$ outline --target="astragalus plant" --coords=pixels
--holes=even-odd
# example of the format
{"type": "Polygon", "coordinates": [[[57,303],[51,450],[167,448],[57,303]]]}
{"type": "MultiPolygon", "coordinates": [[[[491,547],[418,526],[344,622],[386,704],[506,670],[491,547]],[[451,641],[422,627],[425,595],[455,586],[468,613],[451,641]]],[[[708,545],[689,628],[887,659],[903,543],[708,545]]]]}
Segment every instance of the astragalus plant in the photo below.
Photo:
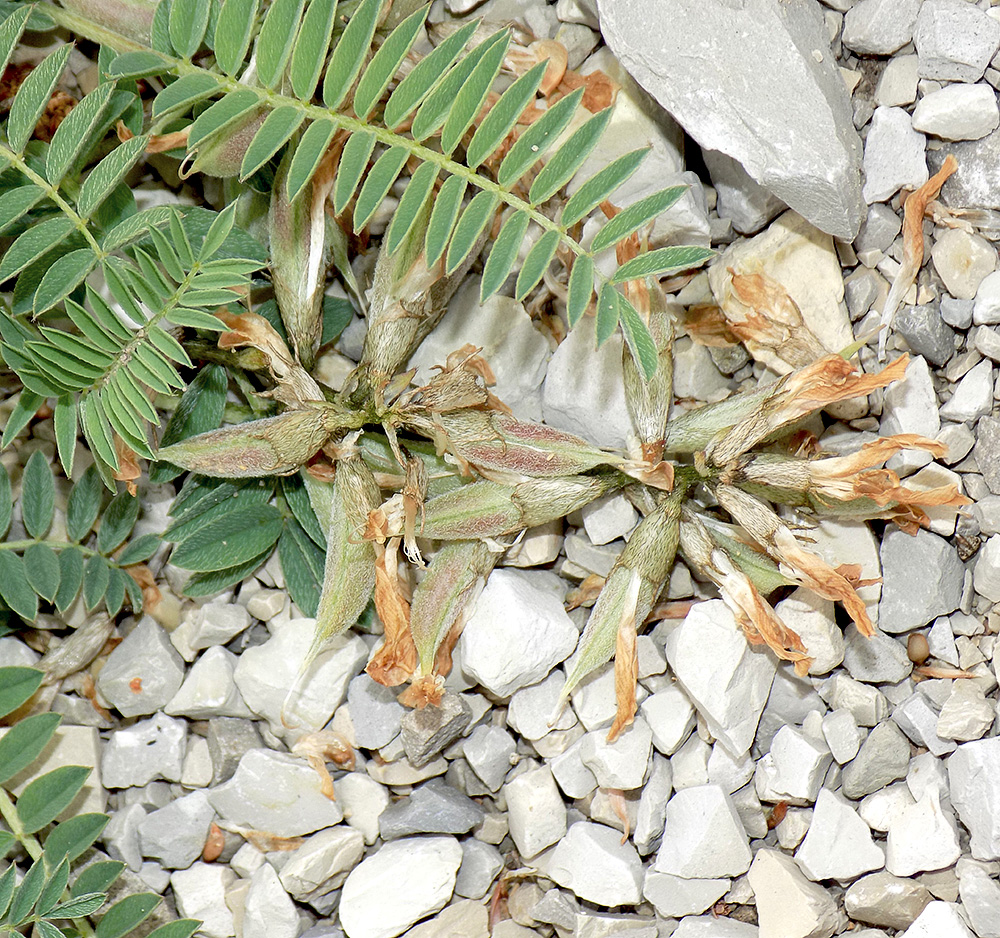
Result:
{"type": "MultiPolygon", "coordinates": [[[[518,535],[621,488],[644,516],[599,592],[565,691],[615,655],[619,709],[612,737],[633,719],[637,631],[653,609],[677,554],[718,585],[750,639],[807,668],[808,649],[777,617],[765,597],[780,586],[798,582],[843,603],[863,633],[872,628],[847,572],[824,565],[773,505],[819,514],[924,520],[918,504],[960,503],[957,491],[910,492],[881,463],[903,447],[940,451],[939,444],[908,435],[879,440],[849,458],[792,452],[784,438],[803,418],[827,405],[881,388],[904,373],[901,359],[878,375],[859,375],[846,357],[828,353],[762,388],[669,420],[674,319],[659,280],[704,264],[712,252],[692,246],[646,247],[648,224],[683,196],[684,187],[665,188],[619,212],[614,191],[643,165],[644,149],[620,157],[566,193],[608,125],[615,88],[605,75],[567,71],[552,43],[522,44],[509,28],[490,35],[475,23],[427,28],[428,8],[404,2],[313,0],[169,0],[104,4],[66,0],[61,5],[5,3],[0,32],[0,61],[7,62],[24,30],[60,26],[99,46],[100,84],[75,105],[48,142],[33,133],[70,54],[63,44],[31,70],[12,100],[0,149],[0,213],[11,239],[0,262],[0,280],[17,282],[0,322],[6,364],[24,384],[3,438],[8,444],[44,405],[53,408],[58,456],[70,476],[79,428],[106,486],[135,485],[145,458],[156,482],[187,473],[166,532],[174,565],[194,571],[188,595],[212,594],[254,572],[277,547],[292,598],[317,621],[311,658],[374,605],[386,637],[367,670],[415,707],[439,702],[454,645],[481,585],[518,535]],[[636,443],[634,452],[610,452],[564,432],[515,419],[490,390],[491,368],[475,348],[455,349],[428,383],[414,387],[407,362],[487,247],[481,272],[482,300],[503,289],[550,304],[566,327],[593,315],[599,344],[621,328],[625,387],[636,443]],[[184,178],[222,177],[211,191],[221,212],[160,206],[138,211],[127,181],[155,153],[184,178]],[[317,381],[316,359],[343,326],[344,303],[324,297],[332,266],[368,320],[361,362],[337,392],[317,381]],[[356,282],[351,265],[391,195],[397,202],[381,237],[369,294],[356,282]],[[157,445],[154,430],[166,411],[173,413],[157,445]]],[[[11,563],[38,564],[41,553],[24,549],[11,563]]]]}

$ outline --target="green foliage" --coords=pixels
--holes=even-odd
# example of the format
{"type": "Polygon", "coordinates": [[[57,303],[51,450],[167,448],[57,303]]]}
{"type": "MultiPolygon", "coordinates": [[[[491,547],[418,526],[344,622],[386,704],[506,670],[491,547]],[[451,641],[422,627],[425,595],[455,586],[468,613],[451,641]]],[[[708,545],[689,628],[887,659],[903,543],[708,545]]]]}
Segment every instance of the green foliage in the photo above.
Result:
{"type": "MultiPolygon", "coordinates": [[[[26,462],[21,480],[20,509],[26,536],[18,539],[4,538],[0,544],[0,598],[6,607],[29,623],[37,617],[40,603],[49,603],[60,613],[67,611],[82,591],[87,609],[92,610],[103,604],[109,615],[115,615],[127,600],[134,612],[142,611],[142,592],[124,568],[150,559],[160,545],[160,538],[153,533],[131,538],[140,508],[138,499],[125,492],[108,499],[95,466],[90,467],[69,489],[65,511],[65,533],[54,531],[56,489],[53,471],[39,449],[26,462]]],[[[5,467],[0,466],[0,539],[8,532],[14,508],[11,483],[5,467]]]]}
{"type": "MultiPolygon", "coordinates": [[[[0,832],[0,856],[19,846],[30,861],[19,884],[16,880],[17,868],[12,862],[0,876],[0,934],[15,935],[34,928],[46,938],[65,938],[67,926],[75,934],[91,934],[105,938],[123,938],[149,917],[161,899],[154,893],[132,894],[107,906],[109,890],[125,866],[117,861],[96,861],[74,873],[73,864],[89,850],[110,819],[104,814],[78,814],[56,824],[55,819],[74,801],[92,771],[89,766],[61,766],[33,779],[14,796],[16,777],[24,774],[57,732],[61,716],[43,712],[18,720],[0,739],[0,816],[9,831],[0,832]],[[100,915],[95,927],[89,919],[100,915]]],[[[0,668],[0,717],[9,719],[27,705],[43,681],[43,672],[23,667],[0,668]]],[[[189,938],[201,923],[184,918],[161,926],[148,933],[155,938],[189,938]]]]}

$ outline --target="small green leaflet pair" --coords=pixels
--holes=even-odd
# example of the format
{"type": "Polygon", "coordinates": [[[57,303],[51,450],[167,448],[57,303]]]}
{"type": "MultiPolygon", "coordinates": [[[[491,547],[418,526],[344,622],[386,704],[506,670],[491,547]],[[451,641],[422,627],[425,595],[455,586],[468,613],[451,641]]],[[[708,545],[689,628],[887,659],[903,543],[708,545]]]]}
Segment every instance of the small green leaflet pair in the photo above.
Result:
{"type": "MultiPolygon", "coordinates": [[[[53,604],[61,614],[70,608],[81,592],[86,608],[91,611],[103,602],[109,615],[114,616],[127,599],[135,612],[142,611],[142,593],[135,581],[125,571],[124,567],[149,560],[160,545],[159,535],[147,534],[129,540],[139,514],[139,500],[125,492],[113,497],[102,511],[106,492],[94,466],[87,470],[69,492],[65,514],[65,537],[54,536],[52,531],[55,512],[55,481],[51,468],[40,449],[29,457],[22,474],[20,504],[26,538],[0,541],[0,597],[6,606],[27,622],[33,622],[38,616],[39,599],[53,604]],[[89,538],[99,514],[102,518],[92,544],[89,538]]],[[[6,469],[0,464],[0,539],[4,538],[11,523],[13,504],[11,485],[6,469]]]]}
{"type": "MultiPolygon", "coordinates": [[[[57,732],[62,715],[42,712],[18,720],[0,739],[0,784],[6,796],[0,804],[0,813],[10,830],[0,831],[0,857],[19,842],[33,862],[18,884],[15,864],[11,863],[0,877],[0,934],[16,935],[34,927],[43,938],[67,938],[63,928],[70,927],[75,934],[92,934],[96,938],[123,938],[149,917],[161,900],[154,892],[128,895],[106,909],[96,927],[86,920],[106,904],[108,891],[126,865],[118,861],[97,861],[81,869],[69,886],[72,864],[98,839],[110,819],[103,813],[76,814],[59,823],[52,823],[72,805],[92,772],[91,766],[64,765],[30,781],[26,786],[17,784],[57,732]],[[8,796],[19,790],[15,801],[8,796]]],[[[29,667],[0,667],[0,717],[7,717],[25,704],[40,687],[45,673],[29,667]]],[[[189,938],[202,923],[192,919],[179,919],[152,930],[147,938],[189,938]]]]}

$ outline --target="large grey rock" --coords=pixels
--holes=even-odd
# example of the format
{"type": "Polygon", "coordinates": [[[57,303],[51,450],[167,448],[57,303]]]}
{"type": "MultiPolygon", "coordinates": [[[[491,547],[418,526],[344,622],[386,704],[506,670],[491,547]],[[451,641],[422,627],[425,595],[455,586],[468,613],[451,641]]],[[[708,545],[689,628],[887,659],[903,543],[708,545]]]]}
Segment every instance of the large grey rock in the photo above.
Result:
{"type": "Polygon", "coordinates": [[[861,0],[845,13],[842,43],[854,52],[864,55],[889,55],[910,41],[922,0],[861,0]]]}
{"type": "Polygon", "coordinates": [[[703,148],[722,151],[741,163],[751,177],[822,230],[849,241],[855,237],[864,214],[860,190],[860,143],[854,128],[847,92],[832,55],[820,6],[814,3],[785,3],[780,0],[730,0],[709,4],[693,0],[605,0],[600,5],[602,31],[609,46],[643,87],[649,90],[703,148]]]}
{"type": "Polygon", "coordinates": [[[483,819],[484,811],[480,806],[459,791],[446,785],[443,780],[435,778],[414,789],[410,795],[388,806],[381,814],[379,820],[381,837],[386,841],[420,833],[466,833],[483,819]]]}
{"type": "Polygon", "coordinates": [[[470,706],[461,695],[445,694],[438,706],[431,705],[406,712],[401,722],[401,739],[408,761],[416,768],[425,767],[439,753],[458,737],[471,724],[472,714],[470,706]]]}
{"type": "Polygon", "coordinates": [[[1000,494],[1000,419],[992,417],[982,417],[976,427],[976,443],[973,449],[973,455],[990,491],[995,494],[1000,494]]]}
{"type": "Polygon", "coordinates": [[[910,743],[895,723],[882,722],[872,730],[856,757],[843,768],[842,791],[847,798],[857,799],[883,787],[892,781],[906,776],[910,755],[910,743]]]}
{"type": "Polygon", "coordinates": [[[940,169],[948,154],[954,154],[959,168],[945,183],[941,192],[941,200],[950,207],[1000,208],[1000,130],[996,130],[979,139],[946,144],[939,149],[928,150],[927,157],[929,171],[933,173],[940,169]]]}
{"type": "Polygon", "coordinates": [[[954,547],[941,537],[922,529],[914,537],[898,529],[889,529],[884,536],[881,552],[883,583],[879,614],[879,626],[884,632],[899,633],[923,626],[937,617],[954,611],[960,605],[964,576],[964,568],[954,547]]]}
{"type": "Polygon", "coordinates": [[[202,854],[211,823],[215,813],[204,791],[194,791],[147,815],[138,825],[138,833],[143,857],[158,859],[162,867],[169,869],[183,869],[188,867],[202,854]]]}
{"type": "Polygon", "coordinates": [[[707,149],[702,154],[718,196],[717,211],[721,218],[730,218],[734,230],[742,234],[754,234],[786,208],[784,202],[754,180],[737,160],[720,151],[707,149]]]}
{"type": "Polygon", "coordinates": [[[1000,23],[975,6],[962,0],[925,0],[920,9],[914,33],[914,41],[919,58],[919,75],[924,78],[953,81],[976,82],[982,77],[988,64],[1000,45],[1000,23]]]}
{"type": "Polygon", "coordinates": [[[655,869],[659,872],[690,878],[717,878],[741,874],[749,868],[752,856],[747,841],[747,836],[731,798],[718,785],[705,785],[685,789],[674,794],[667,805],[665,820],[665,837],[656,858],[655,869]]]}
{"type": "Polygon", "coordinates": [[[983,860],[1000,859],[1000,737],[964,743],[948,760],[948,771],[951,799],[962,822],[971,834],[970,846],[973,857],[983,860]]]}
{"type": "Polygon", "coordinates": [[[888,201],[901,187],[915,188],[927,181],[928,175],[925,153],[925,137],[912,128],[910,115],[902,108],[880,106],[874,110],[864,150],[864,198],[867,203],[888,201]]]}

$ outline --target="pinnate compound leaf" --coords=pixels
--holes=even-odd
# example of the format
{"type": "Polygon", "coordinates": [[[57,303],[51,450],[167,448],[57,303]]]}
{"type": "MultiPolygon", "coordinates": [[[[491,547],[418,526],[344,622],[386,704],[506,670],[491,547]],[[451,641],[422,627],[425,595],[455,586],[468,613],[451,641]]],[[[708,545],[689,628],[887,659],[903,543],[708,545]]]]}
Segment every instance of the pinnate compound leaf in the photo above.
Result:
{"type": "Polygon", "coordinates": [[[32,589],[40,596],[51,603],[58,591],[60,572],[58,554],[47,544],[39,543],[30,545],[24,552],[23,557],[27,580],[32,589]]]}
{"type": "Polygon", "coordinates": [[[501,96],[495,105],[489,111],[475,132],[467,150],[466,164],[474,170],[484,159],[499,148],[524,111],[534,99],[538,88],[547,68],[547,61],[538,64],[515,81],[501,96]]]}
{"type": "Polygon", "coordinates": [[[362,0],[344,30],[331,55],[323,86],[323,102],[330,110],[336,110],[342,103],[360,71],[363,62],[368,53],[384,0],[362,0]]]}
{"type": "Polygon", "coordinates": [[[110,194],[144,153],[148,138],[148,134],[131,138],[118,146],[91,171],[81,188],[77,203],[78,212],[88,218],[110,194]]]}
{"type": "Polygon", "coordinates": [[[711,249],[695,246],[674,246],[662,248],[639,255],[621,266],[611,280],[615,283],[620,283],[637,278],[651,276],[661,276],[666,273],[687,269],[701,265],[716,254],[711,249]]]}
{"type": "Polygon", "coordinates": [[[5,467],[0,463],[0,540],[5,535],[10,524],[12,513],[12,490],[9,476],[5,467]]]}
{"type": "Polygon", "coordinates": [[[19,925],[29,917],[45,885],[46,873],[45,863],[41,858],[33,863],[14,894],[8,914],[8,922],[13,925],[19,925]]]}
{"type": "Polygon", "coordinates": [[[179,919],[160,926],[148,934],[145,938],[190,938],[201,925],[200,921],[192,919],[179,919]]]}
{"type": "Polygon", "coordinates": [[[97,892],[106,892],[125,868],[125,864],[119,861],[106,860],[92,863],[84,868],[74,882],[70,889],[71,897],[76,898],[97,892]]]}
{"type": "Polygon", "coordinates": [[[242,182],[258,170],[284,145],[305,119],[304,113],[296,106],[282,106],[269,113],[244,154],[239,177],[242,182]]]}
{"type": "Polygon", "coordinates": [[[134,79],[159,75],[169,70],[169,64],[162,56],[150,51],[127,52],[117,56],[108,66],[107,71],[110,78],[117,79],[134,79]]]}
{"type": "Polygon", "coordinates": [[[16,9],[0,23],[0,74],[5,70],[11,55],[16,47],[33,8],[32,6],[28,5],[16,9]]]}
{"type": "Polygon", "coordinates": [[[575,131],[570,136],[549,159],[533,181],[529,191],[529,201],[534,204],[540,204],[552,196],[571,179],[599,142],[606,128],[614,109],[609,107],[594,115],[575,131]]]}
{"type": "Polygon", "coordinates": [[[33,301],[33,312],[36,316],[54,307],[79,286],[95,267],[98,260],[90,248],[81,248],[59,257],[46,271],[35,293],[33,301]]]}
{"type": "Polygon", "coordinates": [[[480,235],[491,219],[499,201],[498,196],[491,192],[484,191],[477,194],[468,205],[455,227],[448,250],[445,269],[448,275],[458,269],[476,245],[480,235]]]}
{"type": "Polygon", "coordinates": [[[209,0],[171,0],[169,12],[168,27],[169,39],[174,49],[183,58],[190,59],[199,48],[205,35],[209,20],[210,6],[209,0]]]}
{"type": "Polygon", "coordinates": [[[0,740],[0,783],[7,781],[33,762],[49,742],[61,720],[61,715],[53,713],[42,713],[29,716],[13,725],[0,740]]]}
{"type": "Polygon", "coordinates": [[[618,308],[622,332],[635,360],[639,363],[644,376],[648,380],[652,378],[656,371],[658,363],[658,350],[645,322],[626,296],[619,295],[618,308]]]}
{"type": "Polygon", "coordinates": [[[308,127],[296,146],[289,169],[286,184],[289,201],[294,201],[308,183],[316,171],[337,129],[334,122],[320,119],[315,121],[308,127]]]}
{"type": "Polygon", "coordinates": [[[289,76],[296,97],[307,102],[311,100],[315,92],[317,83],[323,67],[330,42],[337,5],[337,0],[311,0],[306,9],[292,54],[289,76]]]}
{"type": "Polygon", "coordinates": [[[619,313],[618,300],[621,295],[611,284],[605,282],[602,286],[598,295],[596,325],[596,343],[599,348],[613,334],[617,326],[619,313]]]}
{"type": "Polygon", "coordinates": [[[481,285],[480,302],[483,303],[501,287],[513,268],[530,221],[530,215],[516,210],[504,223],[491,249],[485,265],[481,285]]]}
{"type": "Polygon", "coordinates": [[[583,96],[583,88],[579,88],[552,106],[518,138],[501,164],[497,177],[499,184],[506,188],[513,186],[522,176],[555,142],[572,119],[583,96]]]}
{"type": "Polygon", "coordinates": [[[160,902],[160,897],[153,893],[140,893],[125,897],[109,908],[100,921],[95,931],[95,938],[120,938],[130,932],[150,915],[160,902]]]}
{"type": "Polygon", "coordinates": [[[278,543],[278,551],[282,569],[291,599],[309,616],[316,616],[321,592],[325,562],[325,552],[317,547],[296,521],[290,520],[285,526],[278,543]]]}
{"type": "Polygon", "coordinates": [[[93,91],[85,96],[67,115],[56,130],[46,154],[45,175],[49,182],[54,185],[58,184],[78,156],[100,123],[115,88],[115,82],[108,82],[100,85],[93,91]]]}
{"type": "Polygon", "coordinates": [[[361,231],[381,204],[409,157],[409,149],[404,146],[392,146],[380,156],[370,171],[359,193],[355,208],[354,227],[355,232],[361,231]]]}
{"type": "Polygon", "coordinates": [[[385,238],[386,250],[390,253],[395,252],[404,241],[411,228],[419,218],[424,217],[424,210],[438,175],[438,166],[427,161],[419,166],[408,183],[394,214],[385,238]]]}
{"type": "Polygon", "coordinates": [[[64,240],[75,230],[73,222],[70,218],[60,215],[37,224],[23,232],[7,250],[0,262],[0,283],[7,280],[41,258],[64,240]]]}
{"type": "Polygon", "coordinates": [[[65,44],[52,53],[30,72],[21,84],[11,105],[7,123],[7,144],[14,152],[19,153],[25,148],[43,111],[46,106],[61,75],[73,46],[65,44]]]}
{"type": "Polygon", "coordinates": [[[395,28],[382,44],[363,73],[358,83],[353,102],[354,110],[359,119],[366,120],[393,78],[414,43],[420,35],[430,7],[425,6],[415,11],[395,28]]]}
{"type": "MultiPolygon", "coordinates": [[[[13,897],[16,884],[15,876],[18,870],[14,863],[10,863],[5,871],[0,877],[0,921],[6,915],[13,897]]],[[[0,832],[0,853],[6,854],[16,839],[8,831],[0,832]]]]}
{"type": "Polygon", "coordinates": [[[627,153],[616,159],[585,182],[580,187],[569,199],[562,210],[561,223],[565,228],[571,226],[591,211],[634,174],[649,152],[649,148],[642,148],[627,153]]]}
{"type": "Polygon", "coordinates": [[[57,862],[61,857],[65,857],[71,862],[77,858],[95,842],[110,820],[109,816],[101,813],[88,813],[76,815],[62,822],[51,831],[44,843],[45,854],[50,863],[57,862]]]}
{"type": "Polygon", "coordinates": [[[216,60],[220,68],[228,75],[233,76],[241,66],[249,47],[257,11],[259,0],[224,0],[216,24],[214,40],[216,60]]]}
{"type": "Polygon", "coordinates": [[[269,558],[273,550],[273,543],[266,550],[244,562],[218,571],[206,571],[197,573],[188,580],[182,591],[184,596],[195,598],[215,595],[241,581],[247,576],[259,569],[269,558]]]}
{"type": "Polygon", "coordinates": [[[434,88],[451,67],[479,25],[479,21],[474,20],[467,23],[436,46],[434,50],[419,62],[395,89],[386,105],[384,116],[386,126],[393,129],[403,122],[434,88]]]}
{"type": "Polygon", "coordinates": [[[103,905],[107,898],[106,893],[88,893],[73,899],[68,900],[50,910],[49,917],[53,919],[61,919],[80,918],[91,915],[103,905]]]}
{"type": "Polygon", "coordinates": [[[675,203],[688,189],[688,185],[679,185],[666,188],[636,202],[617,214],[595,236],[591,249],[595,253],[611,246],[631,234],[644,224],[650,221],[675,203]]]}
{"type": "Polygon", "coordinates": [[[580,255],[575,258],[568,285],[567,312],[568,321],[571,328],[577,324],[583,315],[589,303],[594,291],[594,264],[591,258],[585,255],[580,255]]]}
{"type": "Polygon", "coordinates": [[[256,55],[257,72],[261,84],[270,89],[275,88],[283,74],[290,55],[302,13],[304,0],[273,0],[266,14],[257,38],[256,55]]]}
{"type": "Polygon", "coordinates": [[[56,864],[55,868],[46,882],[36,905],[36,915],[41,916],[48,915],[53,907],[57,904],[68,883],[69,871],[69,862],[64,858],[56,864]]]}
{"type": "MultiPolygon", "coordinates": [[[[1,667],[0,672],[0,716],[6,716],[19,708],[32,697],[41,685],[44,676],[43,672],[32,668],[22,667],[1,667]]],[[[0,556],[4,556],[7,552],[2,552],[0,556]]]]}
{"type": "Polygon", "coordinates": [[[448,112],[441,134],[441,144],[443,152],[451,153],[460,142],[473,121],[477,117],[496,78],[509,45],[510,33],[504,32],[496,42],[491,43],[488,49],[476,63],[454,100],[448,112]]]}
{"type": "Polygon", "coordinates": [[[152,118],[158,119],[168,112],[177,109],[185,108],[221,90],[221,86],[214,76],[206,72],[197,72],[180,77],[158,94],[153,103],[152,110],[152,118]]]}
{"type": "Polygon", "coordinates": [[[71,491],[67,502],[66,521],[67,534],[71,541],[78,543],[86,538],[97,518],[101,506],[102,489],[96,469],[92,465],[84,473],[71,491]]]}
{"type": "Polygon", "coordinates": [[[131,532],[139,515],[140,505],[139,499],[125,491],[114,497],[103,515],[97,536],[97,550],[105,555],[109,555],[122,544],[131,532]]]}
{"type": "Polygon", "coordinates": [[[86,766],[67,765],[56,768],[30,783],[24,790],[17,802],[17,808],[23,830],[27,833],[34,833],[49,824],[72,803],[93,770],[86,766]]]}
{"type": "Polygon", "coordinates": [[[543,233],[529,251],[518,276],[515,288],[515,298],[521,300],[528,294],[541,279],[551,262],[559,243],[560,233],[555,230],[550,230],[543,233]]]}
{"type": "Polygon", "coordinates": [[[426,263],[428,267],[433,266],[440,257],[448,243],[459,215],[467,185],[465,180],[457,176],[449,176],[443,183],[435,199],[425,236],[425,247],[426,263]]]}
{"type": "Polygon", "coordinates": [[[65,612],[76,598],[82,585],[84,562],[83,555],[80,550],[74,547],[70,547],[62,550],[59,555],[60,571],[60,578],[59,589],[54,600],[55,607],[61,612],[65,612]]]}
{"type": "Polygon", "coordinates": [[[53,520],[55,492],[53,474],[44,455],[40,450],[36,450],[29,459],[23,472],[21,502],[24,525],[29,535],[34,538],[42,538],[48,530],[53,520]]]}
{"type": "Polygon", "coordinates": [[[180,567],[197,572],[217,571],[244,563],[272,548],[280,535],[283,522],[277,509],[269,505],[249,505],[242,509],[233,511],[201,528],[177,546],[172,553],[171,562],[180,567]]]}
{"type": "Polygon", "coordinates": [[[259,104],[259,98],[254,92],[247,90],[238,90],[213,103],[208,109],[200,114],[189,128],[188,141],[188,151],[195,149],[198,144],[237,120],[259,104]]]}
{"type": "Polygon", "coordinates": [[[0,197],[0,231],[4,230],[15,222],[31,209],[44,197],[45,193],[41,187],[31,184],[16,187],[5,192],[0,197]]]}
{"type": "Polygon", "coordinates": [[[366,168],[376,142],[375,135],[362,130],[354,133],[348,140],[343,149],[334,185],[334,211],[339,215],[351,200],[366,168]]]}
{"type": "Polygon", "coordinates": [[[83,591],[84,603],[88,610],[92,610],[96,608],[104,597],[110,581],[110,571],[106,561],[102,556],[95,555],[88,558],[84,564],[83,591]]]}

